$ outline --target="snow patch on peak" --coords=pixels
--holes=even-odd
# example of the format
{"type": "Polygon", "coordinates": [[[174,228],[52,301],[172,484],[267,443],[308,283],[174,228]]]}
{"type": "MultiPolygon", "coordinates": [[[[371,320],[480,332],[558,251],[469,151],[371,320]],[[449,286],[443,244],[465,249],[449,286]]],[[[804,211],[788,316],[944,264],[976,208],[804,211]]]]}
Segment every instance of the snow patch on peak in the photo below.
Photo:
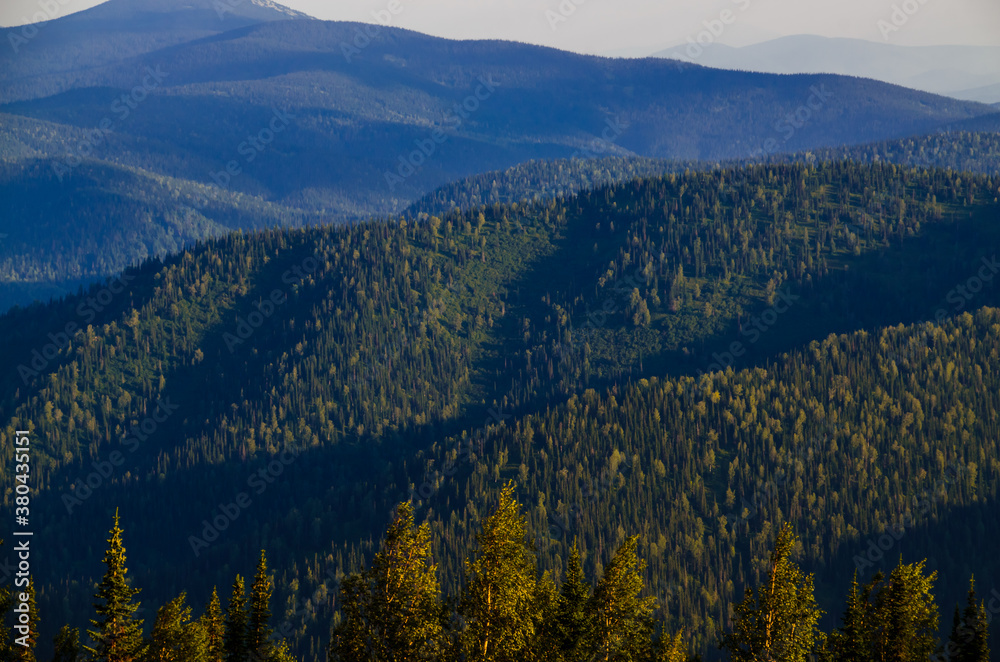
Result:
{"type": "MultiPolygon", "coordinates": [[[[260,8],[269,10],[283,14],[291,18],[308,19],[313,18],[307,14],[295,10],[270,0],[244,0],[242,1],[260,8]]],[[[240,0],[230,0],[230,4],[236,5],[240,4],[240,0]]]]}

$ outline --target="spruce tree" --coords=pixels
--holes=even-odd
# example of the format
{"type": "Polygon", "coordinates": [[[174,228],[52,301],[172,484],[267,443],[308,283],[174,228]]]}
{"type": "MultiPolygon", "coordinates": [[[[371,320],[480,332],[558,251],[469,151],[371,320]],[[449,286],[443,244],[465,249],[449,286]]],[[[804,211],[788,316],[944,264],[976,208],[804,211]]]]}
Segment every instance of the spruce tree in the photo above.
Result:
{"type": "Polygon", "coordinates": [[[292,654],[288,646],[286,641],[282,640],[273,645],[269,656],[267,662],[298,662],[292,654]]]}
{"type": "Polygon", "coordinates": [[[966,632],[962,622],[961,608],[956,604],[953,612],[952,625],[947,642],[943,651],[944,657],[948,660],[954,660],[961,648],[962,635],[966,632]]]}
{"type": "Polygon", "coordinates": [[[970,578],[970,584],[965,608],[960,612],[956,605],[952,631],[949,641],[948,648],[949,658],[955,662],[989,662],[990,656],[988,641],[988,623],[985,604],[981,602],[977,604],[977,598],[974,585],[974,578],[970,578]]]}
{"type": "Polygon", "coordinates": [[[206,637],[206,662],[225,662],[225,625],[217,588],[213,586],[213,591],[205,612],[201,617],[200,622],[206,637]]]}
{"type": "Polygon", "coordinates": [[[271,640],[270,615],[270,602],[273,591],[273,584],[267,573],[266,553],[262,549],[256,570],[251,592],[247,623],[247,647],[250,659],[254,662],[264,662],[270,657],[273,646],[271,640]]]}
{"type": "Polygon", "coordinates": [[[569,662],[581,662],[588,658],[589,643],[591,639],[591,620],[588,610],[591,588],[585,577],[577,544],[575,540],[567,564],[566,576],[561,584],[555,619],[559,646],[563,659],[569,662]]]}
{"type": "Polygon", "coordinates": [[[652,614],[656,598],[640,598],[644,586],[641,574],[646,564],[637,557],[638,536],[633,536],[626,539],[619,547],[605,568],[603,576],[597,584],[590,600],[591,629],[593,659],[608,662],[615,660],[626,662],[643,659],[650,654],[653,631],[652,614]]]}
{"type": "Polygon", "coordinates": [[[191,607],[185,604],[187,595],[182,592],[179,596],[158,609],[157,616],[152,629],[147,658],[148,662],[205,662],[207,645],[206,635],[201,623],[191,620],[191,607]]]}
{"type": "Polygon", "coordinates": [[[238,574],[234,582],[231,597],[226,612],[225,618],[224,649],[226,662],[248,662],[249,653],[248,644],[248,625],[247,602],[244,579],[238,574]]]}
{"type": "Polygon", "coordinates": [[[682,632],[679,632],[672,636],[665,634],[661,636],[657,644],[654,660],[657,662],[688,662],[687,646],[684,641],[682,632]]]}
{"type": "Polygon", "coordinates": [[[78,630],[67,625],[64,625],[57,634],[54,639],[54,645],[55,653],[52,662],[77,662],[80,658],[80,639],[78,630]]]}
{"type": "Polygon", "coordinates": [[[742,601],[735,606],[732,630],[723,635],[720,647],[729,651],[733,662],[756,662],[761,659],[770,662],[803,662],[814,652],[821,640],[817,625],[822,612],[815,601],[812,575],[805,575],[791,559],[797,540],[789,524],[785,524],[778,534],[774,549],[770,556],[764,585],[755,589],[747,587],[742,601]]]}
{"type": "MultiPolygon", "coordinates": [[[[868,662],[871,658],[871,618],[869,601],[871,584],[863,589],[858,586],[857,571],[855,571],[847,598],[847,602],[840,627],[831,636],[830,646],[837,662],[868,662]]],[[[881,581],[881,574],[877,574],[875,581],[881,581]]]]}
{"type": "Polygon", "coordinates": [[[462,640],[467,660],[481,662],[512,662],[524,657],[534,635],[534,617],[532,611],[536,580],[535,558],[526,535],[526,524],[520,505],[514,497],[515,485],[509,481],[501,491],[499,504],[495,512],[483,521],[474,556],[466,560],[466,590],[462,597],[460,611],[466,625],[462,640]]]}
{"type": "Polygon", "coordinates": [[[142,658],[146,649],[143,639],[143,621],[134,616],[140,604],[132,600],[141,590],[132,588],[127,573],[125,548],[123,542],[123,532],[119,525],[119,516],[116,510],[104,560],[106,571],[95,595],[97,602],[93,603],[98,618],[90,620],[94,630],[88,630],[92,645],[84,647],[94,662],[136,662],[142,658]]]}
{"type": "Polygon", "coordinates": [[[939,620],[937,608],[932,592],[936,574],[924,575],[925,561],[905,565],[901,561],[884,582],[876,583],[874,579],[868,588],[872,596],[873,608],[871,620],[872,642],[872,658],[882,660],[891,660],[895,662],[925,662],[938,648],[937,632],[939,620]]]}
{"type": "Polygon", "coordinates": [[[439,656],[445,647],[444,617],[436,566],[431,561],[431,532],[428,524],[415,527],[412,505],[404,502],[398,506],[384,540],[369,569],[345,579],[341,592],[341,611],[343,619],[335,630],[329,653],[330,660],[349,662],[378,659],[390,659],[400,661],[423,660],[439,656]]]}
{"type": "Polygon", "coordinates": [[[371,600],[370,588],[362,574],[351,574],[341,582],[339,595],[340,603],[339,611],[341,620],[334,630],[328,650],[328,662],[360,662],[369,658],[369,651],[377,645],[375,637],[370,634],[371,630],[368,625],[368,605],[371,600]]]}
{"type": "Polygon", "coordinates": [[[534,620],[534,633],[529,648],[529,655],[525,658],[526,662],[555,662],[564,660],[559,647],[560,640],[557,622],[557,614],[559,598],[559,591],[550,573],[546,571],[536,583],[532,609],[534,620]]]}

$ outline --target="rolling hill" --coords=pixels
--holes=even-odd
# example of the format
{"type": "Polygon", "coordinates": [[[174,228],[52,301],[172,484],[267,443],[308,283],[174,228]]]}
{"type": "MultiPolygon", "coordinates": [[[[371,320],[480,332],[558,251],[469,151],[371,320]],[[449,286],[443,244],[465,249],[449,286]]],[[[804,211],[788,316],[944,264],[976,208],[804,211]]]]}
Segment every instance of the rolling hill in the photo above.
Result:
{"type": "MultiPolygon", "coordinates": [[[[996,310],[1000,295],[995,282],[1000,187],[995,176],[840,161],[681,173],[626,181],[530,204],[495,204],[425,219],[231,234],[138,266],[114,281],[51,304],[18,309],[0,317],[0,333],[15,361],[0,379],[4,442],[21,428],[46,442],[33,461],[40,490],[34,505],[46,515],[35,534],[50,560],[39,595],[47,627],[86,619],[106,523],[117,506],[128,524],[131,572],[154,605],[186,589],[196,607],[265,547],[278,574],[277,604],[300,656],[321,656],[334,610],[336,579],[368,559],[392,505],[411,497],[435,530],[441,573],[455,583],[482,503],[508,478],[517,479],[544,567],[561,571],[571,536],[580,537],[591,577],[624,533],[642,534],[648,591],[662,599],[670,626],[684,625],[698,651],[706,652],[742,586],[754,581],[773,529],[787,519],[804,533],[804,563],[818,573],[820,594],[840,593],[855,556],[908,509],[908,497],[935,489],[945,467],[960,467],[962,479],[934,501],[893,553],[930,558],[941,576],[944,605],[959,597],[971,571],[984,586],[996,582],[988,523],[996,516],[996,310]],[[247,487],[252,501],[205,549],[192,541],[247,487]],[[795,466],[787,491],[761,492],[784,464],[795,466]],[[459,443],[475,449],[452,473],[459,443]]],[[[2,474],[4,506],[11,505],[10,475],[2,474]]]]}
{"type": "MultiPolygon", "coordinates": [[[[508,170],[526,162],[559,159],[637,159],[641,170],[622,169],[619,174],[653,174],[657,159],[713,164],[918,135],[991,117],[995,109],[861,79],[824,75],[779,76],[677,66],[659,59],[627,60],[590,57],[516,43],[444,40],[398,29],[314,20],[265,0],[222,3],[194,0],[179,5],[158,0],[111,0],[98,7],[43,23],[22,50],[0,52],[0,160],[4,161],[0,217],[2,272],[0,306],[55,294],[224,230],[341,222],[402,213],[436,189],[481,173],[508,170]],[[208,196],[229,209],[203,212],[188,203],[208,196]],[[55,200],[70,201],[40,224],[55,200]],[[58,237],[79,238],[72,247],[58,237]]],[[[610,181],[584,165],[565,192],[610,181]]]]}
{"type": "Polygon", "coordinates": [[[701,65],[726,69],[775,73],[830,73],[869,78],[956,98],[987,103],[1000,103],[1000,46],[901,46],[858,39],[831,38],[814,35],[793,35],[742,47],[732,47],[717,43],[709,43],[701,53],[684,44],[657,52],[653,56],[695,62],[701,65]]]}

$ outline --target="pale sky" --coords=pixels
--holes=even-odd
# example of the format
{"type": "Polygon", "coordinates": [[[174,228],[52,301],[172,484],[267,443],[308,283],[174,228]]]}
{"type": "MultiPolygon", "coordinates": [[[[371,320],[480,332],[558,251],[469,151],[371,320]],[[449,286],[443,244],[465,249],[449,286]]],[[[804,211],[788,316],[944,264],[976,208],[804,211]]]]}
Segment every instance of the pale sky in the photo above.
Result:
{"type": "MultiPolygon", "coordinates": [[[[681,43],[712,26],[719,30],[722,11],[729,10],[728,22],[713,40],[736,47],[791,34],[812,34],[833,37],[849,37],[899,45],[1000,45],[1000,0],[346,0],[286,0],[285,5],[322,19],[377,22],[375,11],[387,17],[391,5],[399,10],[388,24],[448,38],[498,38],[541,44],[578,52],[611,55],[643,55],[681,43]],[[893,23],[894,5],[897,9],[894,30],[884,28],[893,23]]],[[[0,0],[0,25],[14,25],[32,21],[31,17],[43,6],[55,7],[61,15],[100,4],[95,0],[0,0]]]]}

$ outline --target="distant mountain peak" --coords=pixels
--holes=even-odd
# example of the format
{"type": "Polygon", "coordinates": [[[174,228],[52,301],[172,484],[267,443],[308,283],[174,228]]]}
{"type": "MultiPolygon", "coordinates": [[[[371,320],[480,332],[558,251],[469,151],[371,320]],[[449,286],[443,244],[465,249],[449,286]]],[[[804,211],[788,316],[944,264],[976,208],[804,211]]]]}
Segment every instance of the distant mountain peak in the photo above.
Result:
{"type": "Polygon", "coordinates": [[[282,16],[292,19],[308,19],[312,17],[307,14],[295,10],[271,0],[228,0],[213,0],[213,6],[220,3],[229,5],[231,9],[236,9],[242,6],[246,5],[266,11],[270,11],[282,16]]]}
{"type": "Polygon", "coordinates": [[[311,19],[309,15],[292,9],[271,0],[109,0],[100,5],[75,15],[81,18],[96,19],[125,19],[152,14],[214,13],[221,19],[236,17],[262,22],[278,20],[311,19]]]}
{"type": "Polygon", "coordinates": [[[742,47],[732,47],[715,42],[705,46],[682,44],[657,52],[652,56],[688,60],[707,67],[783,74],[798,73],[826,73],[864,77],[961,99],[992,103],[1000,100],[1000,73],[996,65],[1000,57],[1000,46],[903,46],[852,38],[832,38],[815,35],[790,35],[742,47]]]}

